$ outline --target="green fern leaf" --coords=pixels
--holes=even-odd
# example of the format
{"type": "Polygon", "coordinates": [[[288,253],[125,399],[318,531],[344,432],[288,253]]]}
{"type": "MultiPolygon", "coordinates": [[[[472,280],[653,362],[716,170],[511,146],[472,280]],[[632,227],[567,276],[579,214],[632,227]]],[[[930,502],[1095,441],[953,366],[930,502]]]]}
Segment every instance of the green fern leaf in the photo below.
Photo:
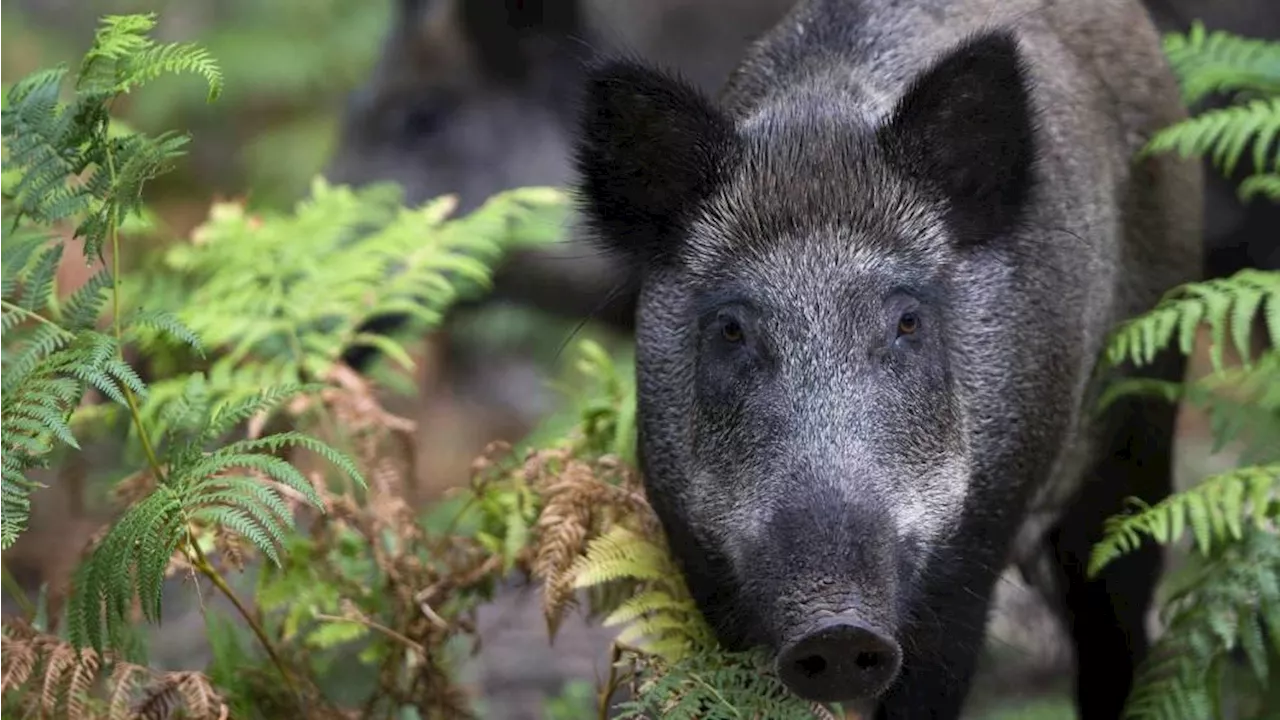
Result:
{"type": "Polygon", "coordinates": [[[78,647],[91,647],[101,653],[106,638],[117,633],[120,627],[127,622],[127,610],[132,599],[137,597],[147,618],[154,621],[160,616],[160,580],[163,576],[164,566],[156,573],[159,557],[165,565],[179,543],[183,531],[181,499],[165,487],[161,487],[130,507],[77,570],[73,584],[74,590],[68,606],[68,628],[71,642],[78,647]]]}
{"type": "MultiPolygon", "coordinates": [[[[1184,284],[1172,290],[1150,311],[1121,325],[1116,331],[1107,349],[1108,361],[1114,365],[1129,361],[1140,367],[1150,362],[1172,339],[1172,327],[1178,326],[1180,334],[1180,350],[1185,354],[1190,352],[1196,328],[1202,323],[1208,325],[1212,336],[1211,357],[1215,371],[1222,371],[1227,325],[1232,324],[1232,337],[1236,344],[1248,347],[1252,325],[1252,317],[1260,307],[1264,307],[1268,323],[1272,322],[1272,315],[1280,315],[1280,272],[1245,269],[1230,277],[1184,284]]],[[[1274,320],[1280,328],[1280,316],[1274,320]]]]}
{"type": "Polygon", "coordinates": [[[50,241],[50,236],[46,231],[24,224],[15,225],[11,220],[0,224],[0,235],[4,250],[0,258],[0,272],[3,278],[3,289],[0,295],[7,300],[12,300],[18,291],[23,277],[27,275],[27,270],[38,251],[47,247],[50,241]]]}
{"type": "Polygon", "coordinates": [[[215,101],[222,91],[223,77],[216,63],[207,52],[193,45],[181,44],[156,45],[147,35],[156,25],[155,13],[141,15],[107,16],[102,20],[93,45],[83,58],[76,87],[84,93],[111,95],[126,93],[132,89],[166,73],[193,72],[203,77],[209,85],[208,102],[215,101]]]}
{"type": "Polygon", "coordinates": [[[686,603],[677,600],[668,593],[660,590],[649,590],[637,594],[629,598],[620,605],[602,621],[602,626],[611,626],[629,622],[649,613],[684,612],[690,609],[686,603]]]}
{"type": "Polygon", "coordinates": [[[308,646],[321,650],[327,650],[366,637],[369,632],[367,627],[359,622],[343,620],[334,620],[326,618],[318,628],[308,633],[305,641],[308,646]]]}
{"type": "Polygon", "coordinates": [[[18,306],[31,313],[37,313],[48,305],[54,290],[54,281],[57,269],[61,260],[63,251],[63,245],[57,244],[39,255],[32,270],[24,279],[22,296],[18,306]]]}
{"type": "Polygon", "coordinates": [[[1259,195],[1273,202],[1280,202],[1280,173],[1259,173],[1245,179],[1238,188],[1238,195],[1241,201],[1245,203],[1249,202],[1259,195]]]}
{"type": "Polygon", "coordinates": [[[198,509],[193,514],[193,519],[229,529],[248,540],[275,565],[281,565],[275,542],[283,542],[283,533],[276,534],[278,530],[272,522],[262,523],[253,514],[248,504],[239,507],[211,506],[198,509]]]}
{"type": "Polygon", "coordinates": [[[204,349],[198,336],[176,316],[168,312],[151,310],[134,313],[124,324],[134,332],[139,328],[149,328],[157,331],[193,349],[200,357],[204,357],[204,349]]]}
{"type": "Polygon", "coordinates": [[[1139,504],[1140,513],[1112,518],[1107,523],[1103,540],[1094,547],[1089,569],[1091,575],[1095,574],[1116,557],[1138,548],[1143,537],[1152,537],[1162,544],[1176,542],[1181,536],[1184,523],[1190,525],[1197,545],[1201,553],[1207,554],[1215,545],[1239,537],[1235,531],[1243,529],[1238,519],[1248,517],[1258,526],[1273,518],[1280,489],[1280,463],[1266,466],[1240,468],[1208,478],[1196,487],[1171,496],[1155,506],[1147,507],[1139,504]]]}
{"type": "Polygon", "coordinates": [[[347,456],[334,450],[326,444],[306,435],[296,432],[281,432],[257,439],[239,441],[226,446],[220,451],[233,454],[262,451],[275,452],[290,447],[301,447],[315,453],[341,470],[349,477],[363,487],[367,487],[366,482],[358,468],[347,456]]]}
{"type": "Polygon", "coordinates": [[[670,562],[664,550],[622,526],[616,526],[607,533],[588,543],[586,553],[575,561],[571,571],[574,577],[574,587],[585,588],[620,579],[641,580],[659,580],[670,576],[670,562]]]}
{"type": "Polygon", "coordinates": [[[1194,105],[1210,94],[1234,91],[1247,91],[1264,95],[1280,95],[1280,43],[1240,37],[1223,31],[1207,32],[1201,21],[1195,21],[1186,34],[1172,33],[1164,37],[1164,51],[1179,79],[1186,105],[1194,105]]]}
{"type": "Polygon", "coordinates": [[[257,414],[269,411],[290,398],[316,391],[321,386],[313,385],[284,385],[263,390],[243,400],[219,406],[209,424],[199,438],[202,443],[211,442],[257,414]]]}
{"type": "Polygon", "coordinates": [[[1274,171],[1280,168],[1280,146],[1275,145],[1280,132],[1280,97],[1268,99],[1257,99],[1246,104],[1211,110],[1161,130],[1154,135],[1143,150],[1144,155],[1172,151],[1184,158],[1201,155],[1210,155],[1215,165],[1230,176],[1248,146],[1252,144],[1255,167],[1262,171],[1274,171]]]}

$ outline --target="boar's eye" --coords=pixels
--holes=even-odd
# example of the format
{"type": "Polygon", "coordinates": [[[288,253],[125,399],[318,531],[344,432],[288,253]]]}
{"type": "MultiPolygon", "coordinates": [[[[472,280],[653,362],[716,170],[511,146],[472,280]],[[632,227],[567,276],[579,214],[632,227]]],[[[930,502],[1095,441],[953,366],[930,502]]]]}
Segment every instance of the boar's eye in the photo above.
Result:
{"type": "Polygon", "coordinates": [[[897,332],[899,337],[912,335],[917,332],[920,323],[917,314],[913,312],[906,312],[901,315],[898,322],[897,332]]]}
{"type": "Polygon", "coordinates": [[[399,126],[398,130],[406,140],[413,141],[422,139],[435,133],[442,127],[447,111],[445,103],[440,98],[430,97],[417,100],[410,105],[402,109],[399,119],[399,126]]]}
{"type": "Polygon", "coordinates": [[[741,324],[736,320],[732,318],[722,318],[721,323],[721,335],[724,340],[730,343],[735,344],[742,342],[744,336],[741,324]]]}

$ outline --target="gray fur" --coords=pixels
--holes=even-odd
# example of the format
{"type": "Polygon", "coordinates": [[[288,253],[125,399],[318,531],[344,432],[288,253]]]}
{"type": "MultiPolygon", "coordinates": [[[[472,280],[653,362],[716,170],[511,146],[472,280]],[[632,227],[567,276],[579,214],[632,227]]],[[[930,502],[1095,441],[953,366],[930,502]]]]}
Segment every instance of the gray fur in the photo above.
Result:
{"type": "MultiPolygon", "coordinates": [[[[1018,540],[1029,549],[1063,515],[1112,441],[1088,409],[1099,391],[1094,367],[1108,330],[1199,272],[1200,172],[1195,165],[1165,157],[1132,164],[1131,157],[1155,130],[1185,116],[1153,28],[1140,4],[1118,0],[970,0],[913,2],[814,0],[802,3],[749,53],[711,110],[703,110],[680,89],[645,94],[645,82],[598,70],[597,105],[588,104],[579,151],[586,216],[643,272],[637,318],[640,446],[648,488],[701,606],[729,646],[764,644],[776,651],[804,636],[817,618],[843,613],[894,637],[904,650],[903,675],[884,697],[883,713],[893,717],[952,717],[960,710],[976,650],[971,627],[941,632],[933,623],[981,623],[994,580],[1018,540]],[[910,172],[878,139],[913,81],[965,41],[993,28],[1013,31],[1030,91],[1035,162],[1017,220],[965,214],[964,198],[948,201],[910,172]],[[926,340],[910,355],[900,354],[890,333],[901,311],[919,308],[926,340]],[[715,342],[715,312],[730,312],[755,344],[733,356],[715,342]],[[678,196],[636,200],[632,188],[685,188],[678,196]],[[972,237],[970,220],[992,230],[993,237],[972,237]],[[715,113],[722,113],[732,127],[720,138],[715,113]]],[[[905,140],[900,154],[948,152],[905,140]]]]}

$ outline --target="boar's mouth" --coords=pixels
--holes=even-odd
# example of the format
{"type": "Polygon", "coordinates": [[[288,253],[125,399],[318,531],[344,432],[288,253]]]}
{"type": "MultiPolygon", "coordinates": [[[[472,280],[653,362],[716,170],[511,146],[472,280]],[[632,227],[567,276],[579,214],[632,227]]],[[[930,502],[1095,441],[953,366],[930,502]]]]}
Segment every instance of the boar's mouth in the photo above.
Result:
{"type": "Polygon", "coordinates": [[[821,619],[803,632],[795,634],[778,652],[775,665],[778,676],[791,692],[804,699],[819,702],[847,702],[873,699],[883,693],[898,675],[902,660],[901,648],[892,636],[857,612],[847,612],[821,619]]]}

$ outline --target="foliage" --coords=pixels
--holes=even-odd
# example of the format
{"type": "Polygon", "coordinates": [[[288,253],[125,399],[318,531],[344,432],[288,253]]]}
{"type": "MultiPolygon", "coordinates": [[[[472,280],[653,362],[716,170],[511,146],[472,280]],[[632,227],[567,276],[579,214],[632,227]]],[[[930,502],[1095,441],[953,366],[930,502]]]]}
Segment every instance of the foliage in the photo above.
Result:
{"type": "MultiPolygon", "coordinates": [[[[186,140],[169,132],[154,139],[138,133],[110,134],[109,106],[115,98],[166,71],[193,70],[207,78],[212,99],[220,88],[220,76],[210,59],[199,49],[183,45],[159,45],[145,36],[155,22],[151,16],[106,17],[75,78],[73,100],[63,103],[58,98],[67,71],[62,67],[38,72],[17,82],[6,95],[2,123],[7,172],[4,196],[3,328],[5,345],[3,391],[4,492],[3,547],[11,546],[26,521],[29,494],[35,486],[25,472],[46,464],[58,441],[76,447],[67,417],[89,386],[124,406],[145,393],[144,383],[122,359],[120,351],[134,325],[121,322],[116,309],[114,338],[95,329],[107,292],[116,297],[115,274],[103,268],[64,303],[54,301],[55,275],[63,256],[65,240],[51,235],[70,229],[70,236],[82,241],[86,261],[100,260],[105,243],[118,241],[118,226],[127,215],[140,209],[142,184],[164,170],[186,140]]],[[[158,314],[145,321],[187,342],[195,340],[173,317],[158,314]]]]}
{"type": "MultiPolygon", "coordinates": [[[[57,649],[44,673],[6,674],[6,701],[42,691],[43,711],[92,716],[83,688],[123,697],[133,686],[90,682],[132,638],[131,622],[159,619],[165,579],[179,573],[199,574],[229,599],[243,623],[209,622],[215,657],[209,676],[238,716],[337,716],[339,704],[322,683],[354,643],[374,685],[365,702],[368,712],[454,718],[467,715],[471,699],[453,682],[453,650],[474,633],[473,613],[504,576],[526,566],[537,550],[528,544],[539,506],[533,484],[554,477],[578,447],[533,456],[523,465],[478,464],[468,531],[427,532],[408,508],[404,483],[412,468],[413,423],[383,410],[373,386],[337,361],[345,349],[366,341],[405,366],[413,362],[397,340],[360,334],[356,328],[382,313],[406,313],[419,320],[408,332],[429,330],[458,296],[485,287],[493,260],[511,242],[545,242],[559,233],[567,207],[563,193],[534,187],[502,194],[466,217],[452,218],[453,199],[439,198],[418,209],[402,208],[396,188],[375,186],[358,192],[316,181],[311,195],[290,214],[249,215],[239,203],[215,204],[208,223],[159,258],[143,258],[140,271],[118,282],[122,217],[142,209],[142,185],[181,153],[181,138],[167,134],[154,141],[110,121],[113,96],[166,70],[200,69],[217,89],[217,67],[196,47],[154,45],[144,37],[154,20],[143,17],[107,18],[84,64],[93,78],[69,105],[57,103],[59,73],[41,72],[16,84],[6,99],[5,143],[17,161],[6,167],[4,344],[5,539],[15,540],[35,485],[26,472],[51,463],[56,442],[77,451],[80,430],[128,422],[127,440],[146,464],[112,492],[121,514],[98,533],[75,572],[61,639],[50,628],[31,636],[35,648],[85,648],[73,663],[76,681],[62,682],[66,654],[57,649]],[[54,280],[68,235],[83,238],[90,262],[108,250],[111,264],[63,301],[54,280]],[[256,610],[241,601],[223,575],[253,567],[260,557],[271,562],[260,570],[256,610]],[[266,657],[241,642],[245,626],[266,657]],[[343,472],[333,478],[316,459],[343,472]],[[91,387],[116,406],[85,394],[91,387]]],[[[177,695],[209,680],[189,674],[152,693],[147,716],[166,717],[178,710],[177,695]]],[[[104,709],[125,707],[109,698],[104,709]]]]}
{"type": "Polygon", "coordinates": [[[1280,45],[1265,40],[1242,37],[1223,31],[1208,32],[1201,21],[1194,21],[1187,34],[1169,33],[1163,40],[1165,54],[1179,79],[1184,102],[1188,105],[1195,105],[1211,94],[1239,91],[1269,93],[1280,92],[1280,45]]]}
{"type": "Polygon", "coordinates": [[[1185,36],[1174,32],[1164,39],[1165,52],[1180,80],[1184,98],[1190,105],[1213,93],[1231,91],[1235,100],[1229,106],[1206,111],[1162,130],[1149,141],[1144,153],[1175,151],[1182,156],[1207,155],[1227,176],[1233,173],[1241,157],[1252,146],[1253,174],[1242,182],[1238,193],[1246,200],[1257,194],[1280,202],[1280,43],[1236,36],[1224,31],[1207,32],[1198,21],[1185,36]]]}
{"type": "Polygon", "coordinates": [[[254,207],[285,209],[306,193],[313,176],[324,171],[324,164],[339,136],[338,113],[348,94],[368,79],[388,25],[392,22],[395,3],[339,0],[277,0],[265,3],[254,0],[166,0],[174,25],[198,24],[201,41],[222,63],[228,80],[227,93],[216,114],[210,114],[197,94],[176,83],[139,100],[129,109],[129,118],[146,128],[198,123],[200,137],[232,151],[187,170],[185,181],[199,185],[205,193],[224,187],[251,188],[254,207]]]}
{"type": "Polygon", "coordinates": [[[109,654],[100,655],[91,650],[80,650],[21,621],[6,621],[2,638],[5,667],[0,689],[4,696],[6,710],[28,716],[63,716],[88,719],[130,717],[153,718],[171,717],[180,710],[193,720],[214,720],[225,716],[225,703],[204,674],[188,671],[157,673],[109,654]],[[106,699],[93,698],[94,685],[105,682],[106,699]]]}
{"type": "MultiPolygon", "coordinates": [[[[1280,675],[1280,349],[1280,272],[1244,270],[1231,277],[1187,284],[1168,293],[1153,309],[1119,327],[1108,346],[1107,359],[1113,366],[1127,362],[1140,369],[1163,351],[1190,352],[1199,329],[1208,328],[1212,371],[1207,377],[1180,384],[1136,377],[1118,382],[1104,394],[1104,405],[1124,396],[1145,395],[1190,402],[1207,408],[1217,452],[1230,442],[1244,444],[1236,468],[1210,476],[1152,506],[1134,500],[1134,512],[1109,519],[1104,539],[1095,546],[1090,564],[1091,574],[1150,539],[1162,545],[1176,544],[1190,529],[1196,551],[1185,568],[1174,576],[1160,606],[1165,632],[1141,667],[1125,711],[1128,718],[1225,718],[1224,690],[1232,680],[1235,658],[1242,654],[1252,674],[1252,692],[1236,693],[1237,712],[1264,712],[1265,695],[1280,675]],[[1260,315],[1272,342],[1256,357],[1252,335],[1260,315]],[[1239,368],[1227,368],[1223,355],[1230,345],[1242,361],[1239,368]]],[[[1185,155],[1209,152],[1223,172],[1231,173],[1249,141],[1254,143],[1256,174],[1244,181],[1258,188],[1276,182],[1280,151],[1268,156],[1280,127],[1280,45],[1204,31],[1198,24],[1187,36],[1170,35],[1165,44],[1189,102],[1214,91],[1241,91],[1249,104],[1210,111],[1160,132],[1147,147],[1149,153],[1175,149],[1185,155]]],[[[1264,193],[1280,202],[1280,193],[1264,193]]]]}
{"type": "MultiPolygon", "coordinates": [[[[16,83],[5,97],[3,139],[9,163],[4,196],[3,341],[4,544],[14,543],[26,521],[35,484],[28,473],[50,463],[57,443],[78,450],[69,417],[91,388],[127,410],[148,464],[130,485],[125,513],[103,530],[75,573],[67,620],[71,646],[44,635],[15,639],[14,654],[30,664],[6,666],[5,689],[23,695],[25,682],[41,679],[43,712],[59,706],[76,717],[83,714],[81,693],[89,687],[106,649],[124,648],[135,602],[147,620],[159,620],[161,587],[176,555],[230,596],[229,587],[207,559],[198,537],[203,531],[244,540],[272,559],[293,518],[285,490],[314,503],[320,499],[310,479],[279,455],[296,446],[318,454],[361,484],[364,479],[349,458],[303,432],[289,431],[224,441],[262,410],[308,391],[301,387],[268,387],[243,401],[213,405],[199,372],[186,375],[183,395],[166,409],[167,429],[161,454],[139,410],[149,387],[123,354],[145,328],[157,329],[169,340],[202,352],[200,339],[174,315],[147,309],[126,317],[121,311],[119,282],[120,228],[127,215],[141,210],[143,185],[179,155],[185,139],[170,133],[154,138],[112,126],[109,109],[116,99],[164,73],[190,70],[206,77],[212,100],[220,90],[221,76],[207,53],[191,45],[158,45],[146,35],[155,25],[153,15],[105,17],[78,71],[69,102],[59,100],[65,69],[43,70],[16,83]],[[62,302],[54,281],[67,243],[82,240],[84,259],[93,264],[111,256],[111,271],[104,267],[62,302]],[[110,333],[99,330],[106,300],[111,299],[110,333]]],[[[212,690],[194,674],[171,680],[144,702],[151,717],[165,715],[185,702],[191,712],[212,712],[212,690]]],[[[131,691],[127,677],[108,685],[119,699],[131,691]]]]}
{"type": "MultiPolygon", "coordinates": [[[[240,203],[215,204],[207,222],[195,230],[190,241],[169,247],[159,269],[148,268],[130,281],[136,299],[146,298],[192,328],[215,355],[208,367],[211,393],[218,399],[239,400],[265,385],[316,381],[328,375],[347,349],[370,344],[408,370],[414,364],[403,344],[388,336],[360,331],[368,320],[397,312],[413,319],[399,334],[415,337],[440,323],[443,311],[459,297],[487,288],[491,266],[504,247],[514,242],[545,242],[561,226],[567,206],[563,193],[549,188],[527,188],[501,193],[464,218],[449,218],[456,202],[450,197],[438,198],[414,210],[401,207],[398,188],[377,185],[357,191],[315,179],[310,197],[300,202],[292,214],[248,214],[240,203]]],[[[182,394],[180,379],[153,383],[152,401],[143,408],[143,418],[163,429],[164,408],[182,394]]]]}

